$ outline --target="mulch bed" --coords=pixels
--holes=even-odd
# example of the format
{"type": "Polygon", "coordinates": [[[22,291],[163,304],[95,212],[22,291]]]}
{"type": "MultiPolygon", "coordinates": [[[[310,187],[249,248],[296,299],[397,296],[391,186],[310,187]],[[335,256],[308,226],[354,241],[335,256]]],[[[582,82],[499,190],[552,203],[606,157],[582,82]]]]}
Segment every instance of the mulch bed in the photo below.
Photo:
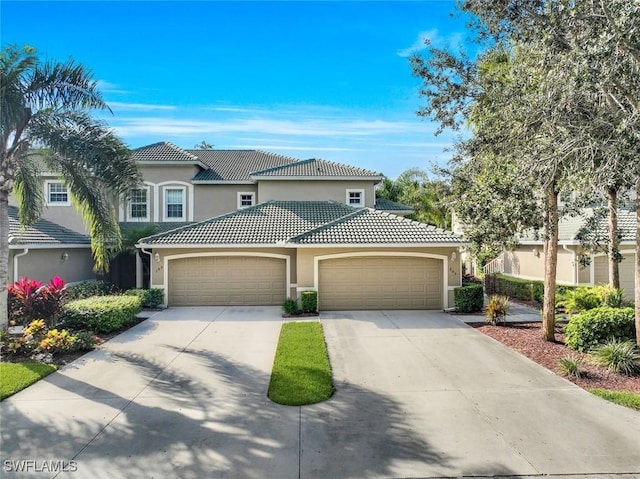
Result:
{"type": "Polygon", "coordinates": [[[564,343],[563,323],[556,324],[556,342],[545,341],[542,337],[540,321],[533,323],[510,323],[506,326],[494,326],[484,323],[470,323],[471,326],[520,353],[557,374],[562,375],[558,365],[561,358],[568,357],[578,358],[582,359],[580,368],[583,373],[582,378],[566,377],[572,382],[583,388],[602,388],[612,390],[629,391],[640,393],[640,376],[629,377],[609,372],[606,368],[596,365],[587,354],[575,351],[567,347],[564,343]]]}

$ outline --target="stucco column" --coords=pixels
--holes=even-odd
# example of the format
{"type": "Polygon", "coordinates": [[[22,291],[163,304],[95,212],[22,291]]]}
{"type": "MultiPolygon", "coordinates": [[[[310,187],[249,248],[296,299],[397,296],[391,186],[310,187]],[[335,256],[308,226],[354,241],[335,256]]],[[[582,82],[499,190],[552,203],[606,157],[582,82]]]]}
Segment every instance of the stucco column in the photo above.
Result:
{"type": "Polygon", "coordinates": [[[139,252],[136,252],[136,288],[142,288],[143,286],[143,265],[141,256],[139,252]]]}

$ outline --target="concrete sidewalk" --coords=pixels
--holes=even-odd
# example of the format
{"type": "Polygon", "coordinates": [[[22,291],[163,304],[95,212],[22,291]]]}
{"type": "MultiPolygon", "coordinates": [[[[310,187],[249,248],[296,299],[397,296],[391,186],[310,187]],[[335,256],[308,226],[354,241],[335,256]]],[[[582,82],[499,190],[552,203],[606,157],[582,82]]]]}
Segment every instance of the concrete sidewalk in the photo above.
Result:
{"type": "MultiPolygon", "coordinates": [[[[542,320],[541,311],[536,308],[511,301],[509,305],[508,313],[505,322],[541,322],[542,320]]],[[[483,312],[472,314],[457,314],[454,310],[451,315],[466,323],[485,322],[486,320],[483,312]]]]}
{"type": "Polygon", "coordinates": [[[321,314],[338,392],[325,403],[300,408],[275,405],[265,397],[281,322],[280,308],[223,308],[173,308],[157,314],[88,355],[0,404],[3,477],[142,478],[326,478],[502,476],[519,477],[558,474],[581,478],[640,477],[640,413],[610,404],[585,392],[442,312],[354,312],[321,314]],[[34,472],[61,464],[55,461],[73,461],[67,473],[34,472]],[[28,472],[14,473],[16,467],[29,468],[28,472]]]}

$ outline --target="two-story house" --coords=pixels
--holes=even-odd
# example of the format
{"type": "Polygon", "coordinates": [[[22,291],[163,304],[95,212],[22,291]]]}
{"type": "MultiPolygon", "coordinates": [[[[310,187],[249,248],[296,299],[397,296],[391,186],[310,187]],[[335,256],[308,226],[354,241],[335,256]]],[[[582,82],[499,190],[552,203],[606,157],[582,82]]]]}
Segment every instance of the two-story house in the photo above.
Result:
{"type": "MultiPolygon", "coordinates": [[[[376,200],[375,188],[382,178],[380,173],[319,159],[300,160],[257,150],[186,150],[164,141],[132,151],[145,181],[125,200],[115,201],[122,231],[154,224],[158,233],[138,241],[137,284],[143,284],[143,259],[149,266],[148,286],[164,289],[167,305],[279,305],[302,290],[317,289],[320,309],[441,309],[453,306],[453,288],[461,283],[461,267],[458,250],[463,240],[456,234],[403,218],[411,209],[402,204],[376,200]]],[[[70,209],[68,192],[61,181],[44,173],[47,206],[43,219],[30,230],[33,237],[52,225],[59,229],[47,239],[42,237],[37,245],[22,233],[12,231],[11,262],[13,277],[28,276],[43,280],[57,273],[69,282],[90,278],[88,239],[79,217],[70,209]]]]}

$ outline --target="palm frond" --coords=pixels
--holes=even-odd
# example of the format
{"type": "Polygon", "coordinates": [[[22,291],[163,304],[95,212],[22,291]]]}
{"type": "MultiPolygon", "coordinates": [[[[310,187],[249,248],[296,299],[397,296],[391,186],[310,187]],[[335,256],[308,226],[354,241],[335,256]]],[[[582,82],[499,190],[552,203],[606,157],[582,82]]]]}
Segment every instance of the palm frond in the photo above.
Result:
{"type": "Polygon", "coordinates": [[[13,192],[19,206],[19,220],[22,225],[30,225],[36,222],[40,217],[44,200],[42,183],[37,162],[31,155],[25,154],[19,159],[14,180],[14,187],[13,192]]]}
{"type": "Polygon", "coordinates": [[[104,110],[109,110],[97,88],[97,82],[93,80],[91,71],[70,59],[64,63],[50,61],[33,70],[25,89],[25,99],[31,109],[36,110],[51,108],[70,110],[82,108],[88,108],[104,110]]]}
{"type": "Polygon", "coordinates": [[[37,138],[60,157],[80,169],[84,169],[114,193],[118,195],[128,195],[131,189],[139,185],[143,181],[137,164],[131,159],[131,152],[126,146],[103,122],[92,119],[87,113],[80,111],[63,112],[46,110],[35,114],[29,127],[32,138],[37,138]]]}

